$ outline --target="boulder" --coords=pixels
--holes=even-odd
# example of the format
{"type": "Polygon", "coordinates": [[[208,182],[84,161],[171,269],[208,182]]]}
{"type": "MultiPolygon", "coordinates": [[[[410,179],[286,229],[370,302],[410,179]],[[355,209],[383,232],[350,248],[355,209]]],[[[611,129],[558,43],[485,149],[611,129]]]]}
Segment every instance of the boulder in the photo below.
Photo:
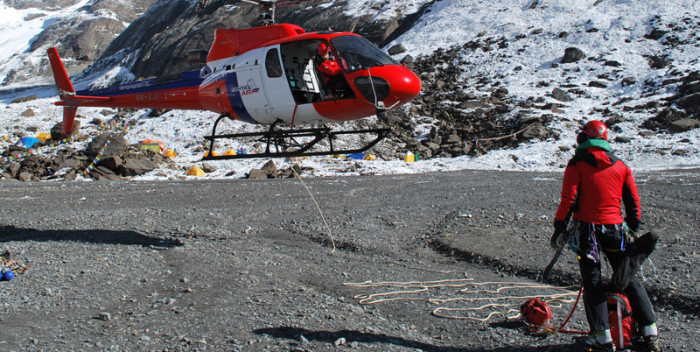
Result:
{"type": "Polygon", "coordinates": [[[63,133],[63,124],[64,123],[60,122],[53,126],[50,131],[51,139],[55,141],[59,141],[63,139],[77,134],[80,129],[81,124],[80,120],[75,120],[73,125],[73,129],[70,134],[67,135],[63,133]]]}
{"type": "Polygon", "coordinates": [[[677,100],[677,105],[684,109],[688,112],[696,112],[700,111],[700,93],[695,93],[690,95],[685,96],[677,100]]]}
{"type": "Polygon", "coordinates": [[[10,174],[13,177],[17,177],[21,166],[20,163],[12,163],[7,169],[7,170],[10,174]]]}
{"type": "Polygon", "coordinates": [[[700,120],[696,119],[689,118],[685,118],[672,122],[670,126],[670,129],[677,132],[682,132],[691,130],[700,127],[700,120]]]}
{"type": "Polygon", "coordinates": [[[654,40],[658,40],[668,33],[668,31],[657,29],[659,28],[653,28],[652,31],[644,36],[647,39],[654,40]]]}
{"type": "Polygon", "coordinates": [[[653,55],[649,55],[648,58],[649,66],[654,69],[661,69],[665,68],[670,65],[671,61],[665,56],[653,55]]]}
{"type": "Polygon", "coordinates": [[[70,168],[71,169],[78,169],[82,167],[86,162],[87,164],[87,158],[80,158],[73,156],[66,158],[66,159],[59,162],[59,166],[58,169],[70,168]]]}
{"type": "Polygon", "coordinates": [[[157,165],[150,160],[146,159],[136,158],[130,158],[125,160],[123,164],[119,165],[116,171],[120,175],[124,177],[137,176],[143,175],[147,173],[156,169],[157,165]]]}
{"type": "Polygon", "coordinates": [[[93,157],[98,155],[103,150],[103,156],[109,156],[122,153],[127,150],[129,144],[126,140],[123,134],[119,133],[115,134],[105,133],[93,139],[87,146],[87,153],[93,157]],[[107,144],[108,140],[110,144],[107,144]]]}
{"type": "Polygon", "coordinates": [[[23,171],[18,174],[17,179],[23,182],[28,182],[32,181],[33,175],[33,174],[27,171],[23,171]]]}
{"type": "Polygon", "coordinates": [[[270,160],[263,166],[261,170],[266,174],[268,178],[276,178],[280,175],[279,174],[278,170],[275,164],[272,160],[270,160]]]}
{"type": "Polygon", "coordinates": [[[21,113],[22,118],[23,117],[34,117],[36,115],[33,109],[30,108],[21,113]]]}
{"type": "Polygon", "coordinates": [[[405,65],[409,70],[414,70],[415,66],[415,61],[414,57],[410,55],[406,55],[401,61],[401,63],[405,65]]]}
{"type": "Polygon", "coordinates": [[[101,166],[97,166],[91,170],[89,175],[95,179],[99,181],[114,181],[121,180],[121,178],[111,170],[105,167],[101,166]]]}
{"type": "Polygon", "coordinates": [[[545,126],[539,123],[535,123],[535,124],[526,129],[522,134],[522,138],[525,140],[533,139],[537,139],[544,140],[550,137],[550,133],[545,126]]]}
{"type": "Polygon", "coordinates": [[[553,98],[559,101],[564,102],[570,102],[574,100],[569,96],[567,92],[559,88],[554,88],[552,92],[552,94],[553,98]]]}
{"type": "Polygon", "coordinates": [[[117,171],[118,168],[122,165],[122,161],[120,157],[113,155],[108,157],[107,157],[100,160],[97,165],[99,166],[103,166],[113,171],[117,171]]]}
{"type": "Polygon", "coordinates": [[[405,53],[407,50],[403,45],[399,44],[393,46],[388,50],[388,54],[393,56],[394,55],[405,53]]]}
{"type": "Polygon", "coordinates": [[[203,163],[202,166],[202,170],[206,173],[211,173],[216,171],[217,169],[214,165],[207,163],[203,163]]]}
{"type": "Polygon", "coordinates": [[[561,61],[561,63],[571,63],[576,62],[586,57],[584,53],[579,49],[574,47],[570,47],[565,49],[565,52],[563,57],[561,61]]]}
{"type": "Polygon", "coordinates": [[[636,79],[633,77],[627,77],[622,79],[621,84],[623,87],[626,86],[631,86],[635,84],[636,84],[636,79]]]}
{"type": "Polygon", "coordinates": [[[699,93],[700,91],[700,81],[696,81],[692,82],[688,82],[679,87],[679,93],[683,95],[690,95],[694,93],[699,93]]]}
{"type": "Polygon", "coordinates": [[[267,173],[264,171],[260,169],[251,169],[251,170],[248,175],[248,179],[267,179],[268,177],[267,173]]]}

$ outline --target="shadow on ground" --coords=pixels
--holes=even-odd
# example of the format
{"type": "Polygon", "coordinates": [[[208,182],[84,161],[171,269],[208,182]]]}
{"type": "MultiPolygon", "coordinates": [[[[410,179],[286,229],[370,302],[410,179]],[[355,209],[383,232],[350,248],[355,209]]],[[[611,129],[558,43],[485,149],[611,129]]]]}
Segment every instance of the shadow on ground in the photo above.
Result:
{"type": "Polygon", "coordinates": [[[0,226],[0,243],[14,241],[36,241],[40,242],[59,241],[66,241],[90,243],[103,244],[109,244],[134,245],[146,247],[159,247],[170,248],[184,246],[180,240],[154,237],[146,235],[133,231],[91,230],[50,230],[44,231],[33,229],[28,229],[18,228],[11,226],[0,226]]]}
{"type": "Polygon", "coordinates": [[[299,341],[301,345],[303,340],[312,341],[316,341],[333,344],[340,338],[345,338],[349,343],[354,342],[373,344],[387,344],[426,351],[447,352],[469,352],[473,351],[490,352],[524,352],[547,351],[555,351],[570,350],[573,345],[553,345],[544,347],[540,346],[525,347],[521,346],[501,347],[493,349],[443,346],[438,346],[399,337],[390,336],[383,334],[366,333],[350,330],[326,331],[317,331],[300,328],[281,326],[282,327],[257,329],[253,332],[259,335],[267,335],[272,337],[299,341]]]}

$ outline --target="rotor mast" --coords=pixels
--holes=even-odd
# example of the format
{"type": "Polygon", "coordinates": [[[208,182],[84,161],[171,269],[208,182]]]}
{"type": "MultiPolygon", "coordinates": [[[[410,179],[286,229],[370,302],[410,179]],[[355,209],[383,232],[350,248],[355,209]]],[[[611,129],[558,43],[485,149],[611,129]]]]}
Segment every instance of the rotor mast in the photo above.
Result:
{"type": "Polygon", "coordinates": [[[263,21],[265,25],[270,25],[275,24],[276,5],[277,6],[295,5],[312,0],[293,0],[289,1],[267,0],[242,0],[240,1],[260,6],[262,9],[262,13],[263,21]]]}

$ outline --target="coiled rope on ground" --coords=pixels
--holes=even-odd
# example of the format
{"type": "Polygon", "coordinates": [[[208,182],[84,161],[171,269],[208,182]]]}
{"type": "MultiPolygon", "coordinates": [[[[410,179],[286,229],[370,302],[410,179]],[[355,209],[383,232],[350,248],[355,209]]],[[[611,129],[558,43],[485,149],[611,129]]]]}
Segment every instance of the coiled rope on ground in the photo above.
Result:
{"type": "Polygon", "coordinates": [[[431,314],[441,318],[471,320],[482,322],[486,322],[496,316],[505,316],[509,321],[520,317],[520,305],[526,300],[532,298],[538,298],[546,300],[550,307],[554,309],[562,308],[566,305],[574,303],[578,292],[562,287],[526,282],[477,282],[471,278],[428,281],[391,282],[393,281],[378,282],[368,281],[356,283],[343,283],[344,286],[359,288],[396,288],[392,291],[373,293],[365,293],[354,296],[360,305],[370,305],[393,301],[421,301],[440,306],[432,310],[431,314]],[[512,290],[534,290],[541,291],[534,294],[525,294],[511,295],[506,293],[512,290]],[[459,297],[440,297],[438,290],[446,288],[459,290],[442,294],[451,295],[462,295],[459,297]],[[456,302],[467,303],[479,303],[475,306],[461,307],[445,306],[456,302]],[[485,312],[480,317],[477,312],[485,312]],[[449,314],[451,313],[465,313],[463,314],[449,314]]]}

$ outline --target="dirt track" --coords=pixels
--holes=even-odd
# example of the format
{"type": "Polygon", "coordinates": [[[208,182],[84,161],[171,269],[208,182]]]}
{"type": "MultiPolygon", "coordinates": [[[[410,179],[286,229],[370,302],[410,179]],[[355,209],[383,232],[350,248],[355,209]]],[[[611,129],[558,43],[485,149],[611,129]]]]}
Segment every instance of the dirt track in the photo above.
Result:
{"type": "MultiPolygon", "coordinates": [[[[305,351],[345,350],[360,351],[559,351],[571,347],[573,334],[557,334],[544,338],[528,335],[521,322],[496,315],[486,322],[443,318],[430,314],[438,307],[456,308],[475,307],[472,301],[435,301],[467,297],[461,288],[478,289],[472,283],[497,282],[532,283],[553,254],[548,245],[553,214],[557,205],[562,174],[467,171],[417,175],[304,179],[330,225],[330,234],[305,188],[298,180],[175,182],[0,183],[0,240],[29,271],[11,281],[0,283],[0,351],[144,351],[305,351]],[[349,283],[428,281],[469,278],[459,287],[433,287],[419,292],[385,297],[403,299],[364,305],[355,295],[418,290],[419,286],[353,285],[349,283]]],[[[658,274],[647,268],[646,283],[658,309],[660,330],[668,351],[700,351],[699,303],[700,172],[692,171],[637,174],[645,222],[666,235],[652,257],[658,274]]],[[[576,285],[577,273],[573,255],[563,255],[555,272],[555,283],[576,285]]],[[[521,296],[549,294],[553,290],[516,288],[508,294],[521,296]]],[[[586,329],[580,306],[567,328],[586,329]]],[[[482,317],[487,313],[443,310],[448,315],[482,317]]],[[[572,306],[554,309],[555,322],[561,322],[572,306]]],[[[475,292],[479,297],[499,297],[500,293],[475,292]]],[[[525,300],[513,300],[513,307],[525,300]]]]}

